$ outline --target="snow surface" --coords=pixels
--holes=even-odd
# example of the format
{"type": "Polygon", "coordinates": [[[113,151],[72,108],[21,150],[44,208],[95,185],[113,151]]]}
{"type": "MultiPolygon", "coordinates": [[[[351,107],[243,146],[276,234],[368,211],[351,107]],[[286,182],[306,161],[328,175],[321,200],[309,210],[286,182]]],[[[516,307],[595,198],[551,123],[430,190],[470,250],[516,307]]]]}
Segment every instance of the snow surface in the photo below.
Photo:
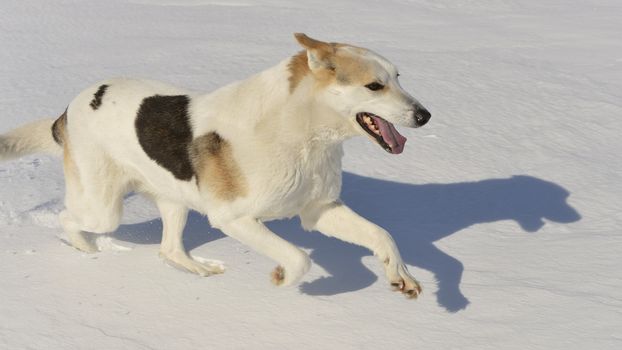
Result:
{"type": "Polygon", "coordinates": [[[60,160],[38,155],[0,164],[0,349],[324,349],[622,349],[621,195],[622,149],[622,5],[620,1],[420,0],[317,1],[313,3],[273,0],[8,1],[0,5],[0,133],[40,117],[57,116],[81,89],[100,79],[121,75],[156,79],[207,91],[266,68],[299,50],[291,34],[299,30],[321,39],[351,43],[377,50],[400,67],[402,84],[432,111],[433,118],[426,128],[400,131],[410,138],[403,155],[391,156],[364,138],[347,141],[343,197],[353,208],[392,232],[410,269],[424,285],[424,295],[416,302],[390,291],[380,266],[367,250],[299,229],[297,220],[274,222],[271,228],[310,252],[314,265],[300,286],[287,288],[272,287],[268,275],[275,264],[208,226],[202,216],[191,214],[185,240],[194,255],[226,262],[227,273],[203,279],[170,267],[157,258],[160,224],[154,206],[139,196],[128,196],[123,226],[110,237],[99,238],[103,253],[84,255],[65,245],[55,215],[62,209],[63,181],[60,160]]]}

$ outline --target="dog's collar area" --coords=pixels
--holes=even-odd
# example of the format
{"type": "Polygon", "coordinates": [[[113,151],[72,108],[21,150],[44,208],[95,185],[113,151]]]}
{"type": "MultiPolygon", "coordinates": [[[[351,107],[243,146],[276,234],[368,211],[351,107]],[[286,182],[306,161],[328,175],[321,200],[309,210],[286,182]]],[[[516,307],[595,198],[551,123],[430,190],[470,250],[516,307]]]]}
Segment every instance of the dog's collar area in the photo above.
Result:
{"type": "Polygon", "coordinates": [[[356,119],[359,125],[384,149],[388,152],[394,154],[398,154],[402,152],[407,139],[397,131],[393,124],[378,116],[372,113],[366,112],[361,112],[356,114],[356,119]]]}

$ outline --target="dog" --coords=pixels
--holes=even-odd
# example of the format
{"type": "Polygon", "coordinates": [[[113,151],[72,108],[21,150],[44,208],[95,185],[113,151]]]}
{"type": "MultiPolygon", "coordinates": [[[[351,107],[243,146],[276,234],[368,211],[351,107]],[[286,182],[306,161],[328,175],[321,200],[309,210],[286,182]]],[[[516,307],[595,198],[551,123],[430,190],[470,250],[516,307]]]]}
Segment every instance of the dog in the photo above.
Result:
{"type": "Polygon", "coordinates": [[[295,37],[304,50],[278,64],[245,80],[228,85],[207,94],[200,94],[154,81],[117,78],[98,83],[80,93],[59,118],[38,120],[0,136],[0,158],[7,159],[38,152],[62,155],[66,187],[65,208],[58,217],[72,247],[88,253],[99,250],[91,235],[115,232],[120,222],[124,195],[131,191],[141,192],[155,202],[161,214],[163,229],[160,256],[172,264],[202,276],[223,273],[223,267],[196,261],[184,248],[182,234],[190,208],[206,215],[212,226],[276,261],[278,265],[270,275],[275,285],[293,285],[310,269],[310,259],[306,253],[269,230],[263,223],[270,220],[298,216],[304,229],[311,230],[368,248],[378,257],[392,286],[412,299],[421,294],[421,287],[405,266],[395,243],[388,232],[353,212],[339,199],[342,181],[343,141],[357,135],[366,136],[389,153],[400,154],[406,141],[393,124],[414,128],[422,126],[430,119],[430,112],[399,85],[397,68],[386,59],[370,50],[346,44],[324,42],[296,32],[295,37]]]}

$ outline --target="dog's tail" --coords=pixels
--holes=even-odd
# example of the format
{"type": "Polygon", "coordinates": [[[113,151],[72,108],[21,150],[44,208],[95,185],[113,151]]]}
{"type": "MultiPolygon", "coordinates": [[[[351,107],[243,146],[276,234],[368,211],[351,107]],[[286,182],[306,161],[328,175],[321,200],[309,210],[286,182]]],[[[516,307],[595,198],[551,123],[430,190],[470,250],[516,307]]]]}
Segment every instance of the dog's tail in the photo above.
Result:
{"type": "Polygon", "coordinates": [[[38,120],[27,124],[4,134],[0,134],[0,161],[17,158],[34,153],[46,153],[56,155],[62,155],[62,143],[65,135],[66,117],[66,111],[59,118],[55,120],[51,118],[38,120]]]}

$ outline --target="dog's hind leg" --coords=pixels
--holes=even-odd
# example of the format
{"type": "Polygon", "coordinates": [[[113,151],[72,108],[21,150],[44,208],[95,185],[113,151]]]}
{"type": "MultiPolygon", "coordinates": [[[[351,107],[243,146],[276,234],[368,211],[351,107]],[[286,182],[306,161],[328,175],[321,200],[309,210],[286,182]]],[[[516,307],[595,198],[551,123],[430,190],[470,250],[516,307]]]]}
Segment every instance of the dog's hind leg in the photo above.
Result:
{"type": "Polygon", "coordinates": [[[89,253],[98,252],[97,246],[92,238],[81,231],[81,224],[75,214],[80,210],[81,202],[83,195],[83,188],[80,179],[78,169],[71,151],[68,146],[67,140],[64,140],[63,149],[64,147],[64,154],[63,165],[65,177],[65,203],[66,209],[61,212],[59,216],[60,222],[66,234],[70,244],[77,249],[89,253]]]}
{"type": "Polygon", "coordinates": [[[161,214],[163,227],[162,239],[160,249],[160,256],[173,265],[202,276],[207,276],[224,272],[224,268],[219,264],[212,264],[199,262],[189,255],[185,249],[183,242],[183,231],[187,220],[188,210],[185,206],[162,199],[157,199],[156,203],[161,214]]]}
{"type": "Polygon", "coordinates": [[[64,166],[66,190],[65,201],[66,208],[60,215],[61,224],[70,242],[76,249],[90,253],[98,251],[93,234],[113,232],[119,226],[122,210],[122,197],[126,188],[122,174],[117,169],[114,163],[94,147],[80,147],[80,153],[70,147],[67,139],[64,139],[64,166]]]}
{"type": "Polygon", "coordinates": [[[283,239],[271,231],[262,223],[256,219],[249,217],[243,217],[225,225],[222,228],[223,232],[233,238],[234,238],[276,261],[280,264],[271,274],[272,282],[277,285],[291,285],[298,281],[310,268],[310,260],[307,254],[294,245],[283,239]]]}
{"type": "Polygon", "coordinates": [[[84,232],[80,229],[80,222],[67,210],[63,210],[59,216],[60,221],[64,231],[66,234],[70,244],[75,248],[86,253],[94,253],[99,251],[98,247],[93,237],[84,232]]]}

